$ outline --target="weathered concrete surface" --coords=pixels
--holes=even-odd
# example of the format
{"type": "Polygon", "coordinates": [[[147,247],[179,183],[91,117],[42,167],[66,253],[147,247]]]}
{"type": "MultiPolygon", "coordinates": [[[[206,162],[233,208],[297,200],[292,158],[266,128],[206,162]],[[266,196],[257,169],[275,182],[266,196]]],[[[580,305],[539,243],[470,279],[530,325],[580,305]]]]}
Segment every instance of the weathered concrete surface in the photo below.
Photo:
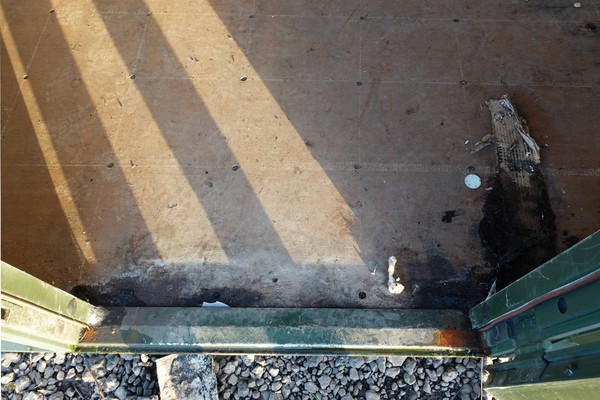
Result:
{"type": "Polygon", "coordinates": [[[8,262],[67,290],[79,285],[78,293],[102,304],[193,305],[217,299],[234,306],[297,307],[469,308],[487,291],[472,278],[485,262],[477,231],[486,187],[468,191],[462,180],[471,171],[485,179],[497,169],[492,148],[470,155],[474,143],[491,129],[488,112],[480,107],[487,99],[509,94],[530,123],[531,133],[542,147],[542,166],[561,237],[585,237],[599,227],[600,164],[597,105],[600,101],[600,76],[597,1],[589,1],[582,9],[547,7],[544,2],[404,1],[179,1],[170,5],[152,0],[31,2],[2,1],[2,258],[8,262]],[[391,255],[399,259],[396,269],[405,289],[399,296],[387,291],[387,260],[391,255]],[[441,221],[447,210],[457,216],[441,221]]]}
{"type": "Polygon", "coordinates": [[[160,358],[156,360],[157,374],[160,390],[160,398],[163,400],[178,400],[182,399],[197,400],[218,400],[218,396],[216,376],[213,367],[213,360],[212,356],[205,356],[190,354],[183,354],[179,355],[171,355],[160,358]]]}

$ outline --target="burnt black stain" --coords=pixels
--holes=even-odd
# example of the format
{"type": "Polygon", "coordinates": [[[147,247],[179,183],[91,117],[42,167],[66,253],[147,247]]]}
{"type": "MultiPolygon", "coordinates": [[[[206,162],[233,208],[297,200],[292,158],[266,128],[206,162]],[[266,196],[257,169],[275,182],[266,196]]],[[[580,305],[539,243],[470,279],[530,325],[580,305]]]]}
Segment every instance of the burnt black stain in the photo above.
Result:
{"type": "Polygon", "coordinates": [[[455,210],[447,210],[449,211],[445,211],[443,216],[442,217],[441,221],[445,223],[451,223],[453,218],[457,216],[457,211],[455,210]]]}
{"type": "Polygon", "coordinates": [[[593,32],[597,32],[598,30],[598,28],[596,24],[592,23],[588,23],[585,25],[585,29],[588,31],[593,32]]]}
{"type": "Polygon", "coordinates": [[[402,301],[403,297],[410,296],[414,308],[429,309],[453,309],[468,310],[483,299],[489,290],[489,285],[481,283],[480,275],[485,272],[480,265],[466,265],[459,269],[447,258],[445,253],[433,244],[423,257],[413,250],[406,248],[397,249],[394,253],[399,259],[394,277],[398,278],[405,287],[404,293],[395,297],[398,302],[402,301]]]}
{"type": "Polygon", "coordinates": [[[577,236],[573,235],[566,237],[563,241],[567,248],[569,248],[573,246],[579,242],[579,238],[577,236]]]}
{"type": "Polygon", "coordinates": [[[537,167],[530,174],[530,187],[522,187],[513,182],[507,172],[502,170],[487,183],[493,189],[488,192],[483,209],[484,216],[479,225],[479,232],[482,243],[486,249],[486,258],[496,272],[497,284],[497,289],[501,289],[547,261],[556,254],[556,236],[555,215],[552,209],[543,176],[537,167]]]}
{"type": "Polygon", "coordinates": [[[73,295],[96,306],[121,307],[194,307],[201,306],[203,302],[213,302],[218,300],[232,307],[249,307],[260,301],[263,297],[259,292],[247,289],[224,287],[198,288],[193,295],[184,298],[176,287],[183,287],[186,282],[179,282],[177,278],[162,280],[128,278],[113,278],[108,283],[100,284],[75,286],[71,291],[73,295]]]}

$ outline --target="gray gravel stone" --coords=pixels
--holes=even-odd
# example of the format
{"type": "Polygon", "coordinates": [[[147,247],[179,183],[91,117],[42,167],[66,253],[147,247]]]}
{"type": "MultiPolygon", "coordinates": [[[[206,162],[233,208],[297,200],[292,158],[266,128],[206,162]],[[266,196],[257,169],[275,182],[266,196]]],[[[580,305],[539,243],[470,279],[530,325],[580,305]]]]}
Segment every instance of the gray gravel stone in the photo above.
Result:
{"type": "Polygon", "coordinates": [[[436,382],[438,379],[438,378],[437,374],[435,370],[427,369],[425,371],[429,378],[432,382],[436,382]]]}
{"type": "Polygon", "coordinates": [[[319,383],[319,384],[322,389],[326,389],[329,385],[331,382],[331,378],[328,376],[322,376],[318,379],[319,383]]]}
{"type": "Polygon", "coordinates": [[[405,372],[403,376],[404,381],[409,385],[413,385],[416,381],[416,379],[414,375],[410,374],[407,372],[405,372]]]}
{"type": "Polygon", "coordinates": [[[76,374],[76,372],[75,368],[70,368],[67,372],[65,379],[71,379],[75,378],[76,374]]]}
{"type": "Polygon", "coordinates": [[[114,391],[114,395],[120,400],[124,400],[128,397],[129,393],[125,387],[121,386],[114,391]]]}
{"type": "Polygon", "coordinates": [[[65,396],[63,392],[61,391],[59,391],[52,394],[48,397],[48,400],[63,400],[65,396]]]}
{"type": "Polygon", "coordinates": [[[119,380],[115,375],[111,374],[103,382],[103,390],[106,392],[112,392],[118,388],[119,386],[119,380]]]}
{"type": "Polygon", "coordinates": [[[381,397],[380,394],[372,390],[369,390],[365,392],[365,399],[368,400],[380,400],[381,397]]]}
{"type": "Polygon", "coordinates": [[[425,382],[423,386],[423,392],[427,394],[431,394],[432,390],[429,382],[425,382]]]}
{"type": "Polygon", "coordinates": [[[15,389],[14,389],[16,393],[21,393],[27,389],[31,383],[31,379],[27,376],[23,376],[18,378],[15,382],[15,389]]]}
{"type": "Polygon", "coordinates": [[[237,375],[233,374],[232,375],[231,374],[227,380],[227,383],[232,386],[235,386],[237,384],[238,380],[238,379],[237,375]]]}
{"type": "Polygon", "coordinates": [[[351,359],[350,357],[349,365],[357,369],[359,369],[365,364],[365,360],[361,357],[352,357],[351,359]]]}
{"type": "Polygon", "coordinates": [[[442,375],[442,380],[445,382],[450,382],[456,379],[458,376],[459,375],[456,369],[454,368],[449,368],[449,369],[445,371],[442,375]]]}
{"type": "Polygon", "coordinates": [[[400,372],[400,368],[396,367],[392,367],[394,368],[387,368],[385,371],[385,376],[392,378],[396,378],[399,374],[400,372]]]}
{"type": "Polygon", "coordinates": [[[4,373],[0,379],[0,383],[3,385],[5,385],[15,380],[16,375],[14,372],[10,372],[10,373],[5,374],[4,373]]]}
{"type": "Polygon", "coordinates": [[[413,374],[415,370],[416,364],[416,360],[415,360],[412,358],[407,358],[403,364],[403,369],[409,374],[413,374]]]}
{"type": "Polygon", "coordinates": [[[28,393],[24,395],[23,400],[44,400],[44,395],[38,392],[28,392],[28,393]]]}
{"type": "Polygon", "coordinates": [[[227,374],[231,374],[235,372],[236,366],[234,363],[230,362],[229,362],[222,368],[223,373],[227,374]]]}
{"type": "Polygon", "coordinates": [[[316,384],[313,383],[313,382],[309,382],[304,385],[305,390],[309,392],[310,393],[316,393],[320,390],[319,389],[316,384]]]}

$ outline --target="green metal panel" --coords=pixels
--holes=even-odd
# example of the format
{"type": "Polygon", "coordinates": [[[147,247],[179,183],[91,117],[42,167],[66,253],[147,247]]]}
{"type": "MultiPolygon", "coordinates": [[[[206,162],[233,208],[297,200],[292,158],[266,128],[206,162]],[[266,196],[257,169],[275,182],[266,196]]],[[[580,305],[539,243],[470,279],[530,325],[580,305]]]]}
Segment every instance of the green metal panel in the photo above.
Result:
{"type": "Polygon", "coordinates": [[[557,400],[594,400],[599,398],[600,378],[593,379],[575,380],[566,382],[562,381],[550,382],[507,387],[500,387],[486,388],[487,392],[497,399],[508,400],[534,400],[538,399],[557,400]]]}
{"type": "Polygon", "coordinates": [[[52,286],[6,263],[1,262],[1,290],[2,294],[1,303],[1,333],[3,342],[11,343],[22,350],[39,351],[39,350],[61,352],[70,351],[75,344],[79,341],[85,330],[101,321],[105,315],[105,311],[52,286]]]}
{"type": "Polygon", "coordinates": [[[1,303],[2,311],[1,333],[3,341],[7,341],[30,348],[41,349],[45,351],[62,352],[67,352],[80,338],[85,329],[85,325],[46,311],[37,307],[31,307],[9,301],[3,296],[1,303]]]}
{"type": "Polygon", "coordinates": [[[593,280],[600,279],[600,231],[591,235],[571,248],[560,254],[536,269],[500,291],[490,298],[474,307],[471,311],[470,315],[474,328],[481,329],[499,319],[528,307],[534,306],[550,296],[557,296],[563,291],[567,290],[571,287],[593,280]]]}
{"type": "Polygon", "coordinates": [[[507,357],[507,361],[489,366],[490,378],[485,388],[497,399],[525,399],[546,398],[550,399],[597,398],[600,388],[600,303],[597,298],[600,291],[600,232],[597,232],[479,304],[470,313],[472,323],[482,334],[483,345],[488,355],[507,357]]]}
{"type": "Polygon", "coordinates": [[[4,262],[0,262],[1,278],[1,290],[3,295],[8,295],[11,297],[30,304],[83,323],[89,325],[93,325],[99,323],[102,319],[104,315],[103,310],[77,298],[76,297],[14,267],[4,262]]]}

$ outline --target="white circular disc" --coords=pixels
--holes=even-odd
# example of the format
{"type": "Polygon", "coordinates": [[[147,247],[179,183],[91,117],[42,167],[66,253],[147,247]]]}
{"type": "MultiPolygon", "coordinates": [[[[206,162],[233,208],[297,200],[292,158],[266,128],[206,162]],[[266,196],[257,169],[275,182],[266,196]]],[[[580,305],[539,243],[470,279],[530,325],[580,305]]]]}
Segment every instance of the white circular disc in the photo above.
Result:
{"type": "Polygon", "coordinates": [[[478,189],[481,185],[481,181],[480,177],[474,174],[470,174],[465,177],[464,182],[467,187],[471,189],[478,189]]]}

